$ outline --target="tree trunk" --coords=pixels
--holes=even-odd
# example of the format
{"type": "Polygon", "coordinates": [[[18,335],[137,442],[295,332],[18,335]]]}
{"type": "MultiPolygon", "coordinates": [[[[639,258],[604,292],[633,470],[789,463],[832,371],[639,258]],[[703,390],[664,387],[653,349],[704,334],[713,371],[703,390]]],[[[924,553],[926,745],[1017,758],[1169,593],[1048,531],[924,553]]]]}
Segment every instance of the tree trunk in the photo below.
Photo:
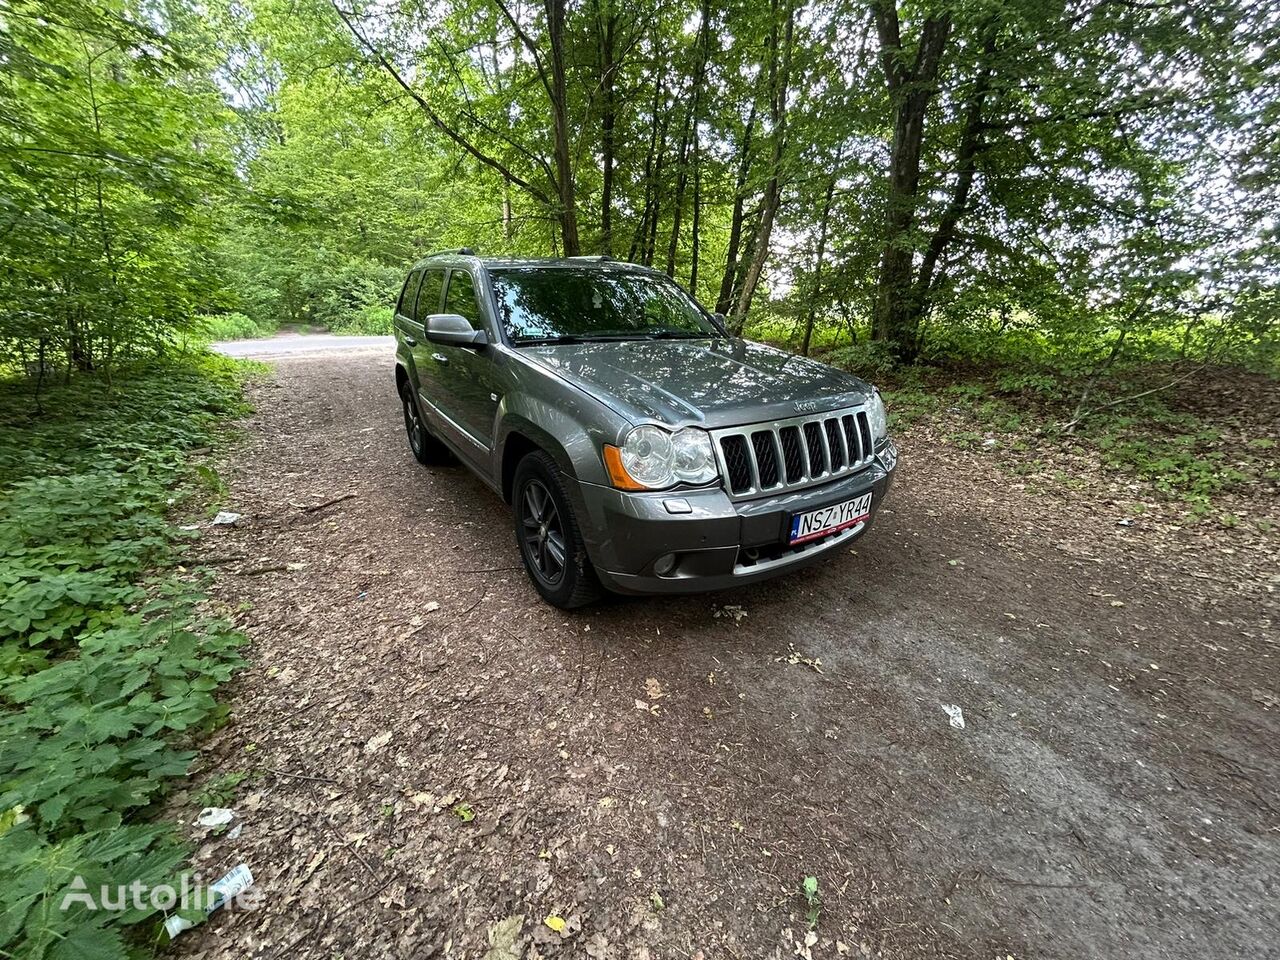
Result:
{"type": "Polygon", "coordinates": [[[568,129],[564,31],[566,0],[545,0],[544,5],[547,19],[550,48],[554,154],[559,207],[557,212],[561,227],[564,256],[578,256],[580,251],[576,212],[575,188],[568,129]]]}
{"type": "Polygon", "coordinates": [[[994,28],[992,28],[984,45],[984,58],[966,108],[965,123],[957,150],[956,179],[948,205],[944,211],[920,266],[911,298],[912,322],[917,332],[929,305],[938,278],[937,266],[954,238],[956,228],[967,207],[976,171],[976,159],[982,147],[983,108],[990,90],[992,69],[991,62],[996,49],[994,28]]]}
{"type": "Polygon", "coordinates": [[[642,262],[647,266],[652,267],[656,250],[657,238],[661,212],[662,182],[663,169],[665,164],[667,124],[669,119],[665,114],[659,124],[655,164],[653,170],[653,188],[647,237],[645,238],[642,262]]]}
{"type": "Polygon", "coordinates": [[[654,85],[654,95],[651,114],[652,120],[650,141],[644,165],[644,198],[641,218],[631,244],[628,260],[632,262],[638,262],[637,258],[643,255],[644,246],[648,236],[648,226],[653,203],[654,187],[653,168],[657,153],[661,120],[661,104],[663,88],[663,81],[658,77],[655,66],[654,85]]]}
{"type": "Polygon", "coordinates": [[[615,129],[616,117],[615,83],[617,66],[614,61],[616,32],[618,17],[611,9],[607,16],[603,16],[599,0],[596,4],[599,41],[599,78],[602,100],[601,119],[602,186],[599,252],[605,255],[612,255],[612,213],[614,178],[615,129]]]}
{"type": "Polygon", "coordinates": [[[689,150],[692,136],[696,141],[697,128],[700,118],[700,105],[702,89],[705,81],[705,71],[708,54],[710,13],[709,0],[703,0],[701,7],[701,21],[699,30],[695,68],[692,74],[692,94],[682,130],[678,162],[679,166],[673,212],[666,271],[669,277],[674,278],[679,242],[679,233],[683,214],[684,200],[689,181],[689,150]]]}
{"type": "Polygon", "coordinates": [[[917,349],[917,318],[911,303],[914,253],[910,240],[919,189],[921,156],[927,107],[935,92],[935,80],[951,27],[950,14],[929,17],[924,22],[914,64],[908,68],[903,64],[896,0],[876,0],[874,7],[883,69],[896,112],[891,150],[884,239],[873,317],[873,337],[887,341],[900,359],[912,359],[917,349]]]}
{"type": "Polygon", "coordinates": [[[746,187],[750,166],[751,145],[756,115],[756,104],[753,100],[749,117],[745,127],[739,158],[734,200],[732,212],[726,263],[716,304],[716,311],[726,315],[731,311],[738,287],[737,282],[739,269],[738,258],[741,241],[746,187]]]}
{"type": "Polygon", "coordinates": [[[821,282],[827,243],[830,216],[839,168],[842,158],[842,149],[835,157],[835,167],[837,171],[828,182],[820,223],[814,275],[814,286],[810,296],[801,351],[803,356],[809,356],[817,306],[822,292],[821,282]]]}
{"type": "Polygon", "coordinates": [[[691,256],[689,280],[689,291],[697,299],[698,270],[700,251],[700,222],[702,198],[701,191],[700,138],[695,127],[693,146],[693,204],[691,228],[691,256]]]}
{"type": "Polygon", "coordinates": [[[783,38],[779,41],[775,0],[773,7],[775,15],[771,32],[770,83],[771,97],[772,147],[769,179],[762,202],[760,222],[754,240],[754,251],[745,274],[733,315],[731,325],[735,333],[741,332],[753,297],[769,255],[771,234],[781,199],[782,164],[786,147],[787,94],[794,23],[794,0],[787,0],[783,38]]]}

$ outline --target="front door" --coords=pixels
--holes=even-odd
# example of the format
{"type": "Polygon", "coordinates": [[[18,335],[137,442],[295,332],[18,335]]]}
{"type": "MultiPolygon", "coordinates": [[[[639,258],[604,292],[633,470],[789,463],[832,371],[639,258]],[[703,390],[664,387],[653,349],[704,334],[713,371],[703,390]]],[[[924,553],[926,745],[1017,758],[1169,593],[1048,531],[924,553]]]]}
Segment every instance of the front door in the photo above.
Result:
{"type": "MultiPolygon", "coordinates": [[[[479,465],[487,468],[492,445],[498,398],[492,350],[488,348],[479,349],[427,343],[433,374],[438,386],[432,399],[445,421],[444,425],[455,445],[479,465]]],[[[485,330],[492,342],[496,336],[477,300],[475,280],[465,268],[450,269],[443,307],[438,312],[463,316],[476,330],[485,330]]]]}

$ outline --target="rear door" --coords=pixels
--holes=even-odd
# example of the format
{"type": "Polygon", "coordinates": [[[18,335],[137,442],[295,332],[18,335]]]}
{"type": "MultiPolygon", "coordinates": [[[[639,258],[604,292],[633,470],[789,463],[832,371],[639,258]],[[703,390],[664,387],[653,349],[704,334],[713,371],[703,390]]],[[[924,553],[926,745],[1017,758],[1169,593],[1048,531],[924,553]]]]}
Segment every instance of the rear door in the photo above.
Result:
{"type": "Polygon", "coordinates": [[[424,331],[414,318],[415,304],[423,271],[416,267],[409,275],[403,287],[395,310],[394,325],[397,338],[411,353],[415,344],[423,339],[424,331]]]}

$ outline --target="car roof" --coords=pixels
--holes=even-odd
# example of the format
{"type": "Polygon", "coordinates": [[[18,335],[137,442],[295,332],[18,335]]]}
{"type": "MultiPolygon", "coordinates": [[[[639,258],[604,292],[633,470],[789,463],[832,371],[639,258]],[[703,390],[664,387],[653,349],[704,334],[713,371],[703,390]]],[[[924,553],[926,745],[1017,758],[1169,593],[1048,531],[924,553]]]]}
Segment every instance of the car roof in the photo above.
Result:
{"type": "Polygon", "coordinates": [[[478,256],[469,251],[447,251],[428,255],[414,264],[414,269],[427,266],[476,266],[499,269],[508,268],[561,269],[569,268],[596,269],[604,271],[653,274],[658,272],[644,265],[597,256],[553,257],[478,256]]]}

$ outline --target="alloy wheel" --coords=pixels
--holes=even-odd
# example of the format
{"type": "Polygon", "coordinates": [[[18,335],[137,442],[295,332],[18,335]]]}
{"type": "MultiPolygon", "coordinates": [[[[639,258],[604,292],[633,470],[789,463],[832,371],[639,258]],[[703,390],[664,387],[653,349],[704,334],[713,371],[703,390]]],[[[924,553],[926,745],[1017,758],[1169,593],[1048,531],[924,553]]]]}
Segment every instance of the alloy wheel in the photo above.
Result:
{"type": "Polygon", "coordinates": [[[548,585],[556,585],[564,576],[567,553],[566,540],[560,515],[550,491],[539,479],[529,479],[523,490],[521,518],[523,544],[532,569],[548,585]]]}

